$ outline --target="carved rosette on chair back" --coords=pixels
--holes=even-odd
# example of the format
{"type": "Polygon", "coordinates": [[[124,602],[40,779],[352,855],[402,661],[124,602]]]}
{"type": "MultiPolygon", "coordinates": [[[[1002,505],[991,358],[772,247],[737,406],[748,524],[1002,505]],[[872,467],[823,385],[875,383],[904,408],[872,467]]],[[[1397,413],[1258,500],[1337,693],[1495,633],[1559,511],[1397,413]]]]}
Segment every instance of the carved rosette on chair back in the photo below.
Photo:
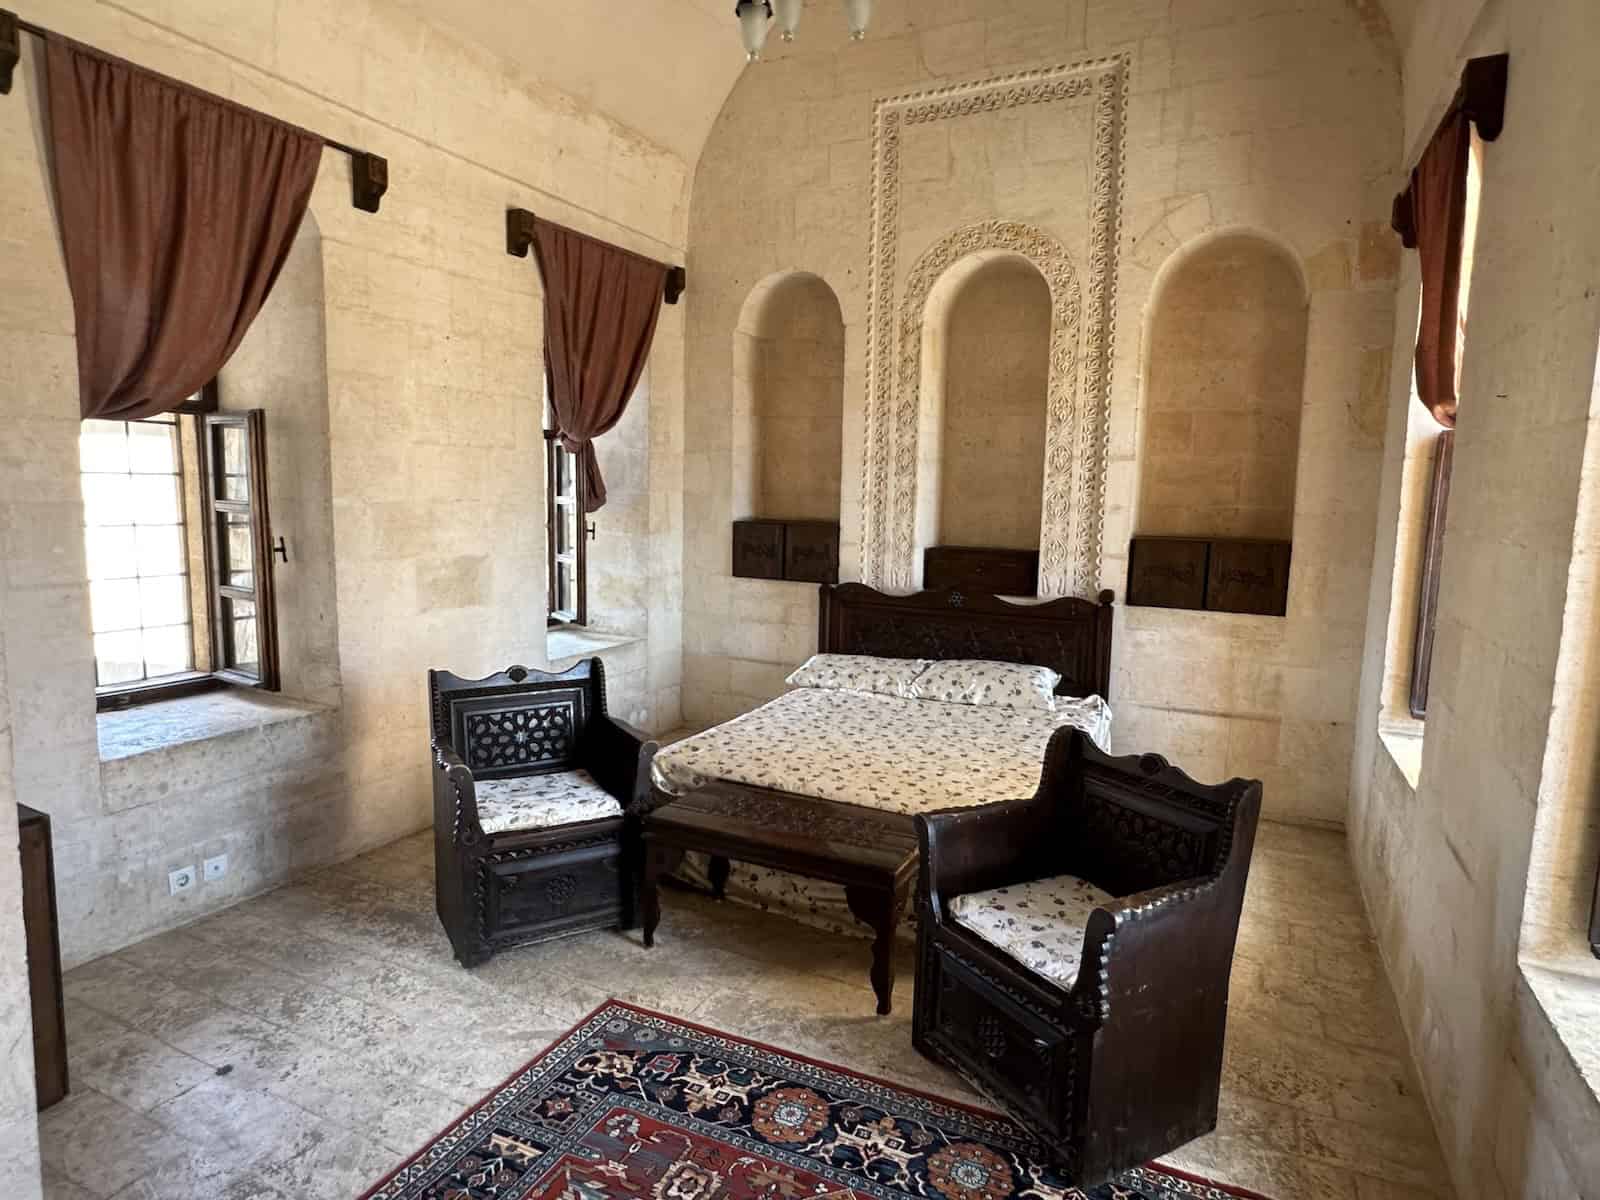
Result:
{"type": "Polygon", "coordinates": [[[468,680],[444,671],[429,672],[433,770],[437,910],[460,963],[474,967],[499,950],[596,928],[633,928],[638,818],[648,798],[650,765],[657,744],[607,714],[604,663],[596,657],[558,675],[516,666],[483,679],[468,680]],[[478,782],[584,770],[619,803],[621,815],[563,825],[485,833],[476,800],[478,782]]]}
{"type": "Polygon", "coordinates": [[[1213,787],[1198,784],[1158,755],[1107,757],[1077,730],[1063,729],[1050,742],[1040,788],[1033,798],[917,817],[922,873],[914,1042],[922,1053],[959,1071],[1053,1147],[1075,1181],[1086,1187],[1169,1151],[1215,1128],[1232,960],[1261,800],[1261,783],[1238,779],[1213,787]],[[1063,875],[1076,876],[1117,897],[1094,909],[1088,919],[1076,982],[1065,986],[1038,974],[953,919],[949,906],[956,897],[1063,875]]]}

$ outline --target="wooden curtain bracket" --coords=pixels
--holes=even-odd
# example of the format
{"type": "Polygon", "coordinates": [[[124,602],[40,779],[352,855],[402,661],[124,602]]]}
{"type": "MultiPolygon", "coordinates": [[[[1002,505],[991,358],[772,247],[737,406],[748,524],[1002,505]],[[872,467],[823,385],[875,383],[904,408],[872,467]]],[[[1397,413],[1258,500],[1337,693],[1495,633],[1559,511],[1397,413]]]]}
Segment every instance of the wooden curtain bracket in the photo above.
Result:
{"type": "MultiPolygon", "coordinates": [[[[509,256],[527,257],[532,247],[534,238],[535,214],[525,209],[512,207],[506,210],[506,250],[509,256]]],[[[664,289],[664,300],[667,305],[676,305],[686,289],[687,283],[686,269],[681,266],[668,266],[664,289]]]]}
{"type": "Polygon", "coordinates": [[[1471,59],[1464,66],[1457,101],[1461,110],[1474,124],[1481,139],[1486,142],[1493,142],[1503,130],[1504,109],[1508,80],[1509,54],[1500,54],[1471,59]]]}
{"type": "Polygon", "coordinates": [[[15,68],[20,60],[20,31],[18,19],[15,13],[0,8],[0,94],[9,94],[12,89],[15,68]]]}
{"type": "Polygon", "coordinates": [[[531,211],[519,208],[508,208],[506,214],[506,248],[509,255],[517,257],[528,257],[533,241],[535,216],[531,211]]]}
{"type": "Polygon", "coordinates": [[[379,213],[381,199],[387,191],[388,181],[387,162],[386,158],[368,152],[356,150],[351,152],[352,188],[352,203],[356,209],[373,214],[379,213]]]}
{"type": "Polygon", "coordinates": [[[667,305],[676,305],[686,289],[687,283],[686,269],[681,266],[674,266],[669,271],[666,280],[664,298],[667,305]]]}

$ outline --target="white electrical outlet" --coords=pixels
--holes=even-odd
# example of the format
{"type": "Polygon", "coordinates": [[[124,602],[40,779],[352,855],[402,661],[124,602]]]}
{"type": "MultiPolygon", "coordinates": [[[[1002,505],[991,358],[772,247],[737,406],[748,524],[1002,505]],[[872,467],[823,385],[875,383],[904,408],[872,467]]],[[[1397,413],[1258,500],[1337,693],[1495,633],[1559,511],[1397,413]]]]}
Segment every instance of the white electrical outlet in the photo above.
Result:
{"type": "Polygon", "coordinates": [[[169,872],[169,894],[176,895],[190,891],[196,886],[197,879],[194,866],[190,865],[169,872]]]}
{"type": "Polygon", "coordinates": [[[206,882],[212,882],[220,879],[226,874],[228,867],[228,858],[226,854],[205,859],[203,863],[203,877],[206,882]]]}

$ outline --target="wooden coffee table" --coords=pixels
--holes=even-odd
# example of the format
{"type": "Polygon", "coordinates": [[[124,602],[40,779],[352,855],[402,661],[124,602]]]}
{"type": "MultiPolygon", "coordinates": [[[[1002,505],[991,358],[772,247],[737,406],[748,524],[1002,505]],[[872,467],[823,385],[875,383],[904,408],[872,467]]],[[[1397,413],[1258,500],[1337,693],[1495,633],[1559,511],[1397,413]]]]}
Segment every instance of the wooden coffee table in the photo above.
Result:
{"type": "Polygon", "coordinates": [[[710,854],[714,896],[721,898],[731,859],[844,885],[851,913],[874,931],[870,978],[877,997],[877,1013],[887,1015],[892,1007],[895,931],[916,877],[918,853],[914,827],[909,817],[761,788],[715,782],[677,798],[652,812],[643,819],[644,860],[641,896],[644,944],[651,947],[660,918],[659,882],[677,867],[688,850],[710,854]]]}

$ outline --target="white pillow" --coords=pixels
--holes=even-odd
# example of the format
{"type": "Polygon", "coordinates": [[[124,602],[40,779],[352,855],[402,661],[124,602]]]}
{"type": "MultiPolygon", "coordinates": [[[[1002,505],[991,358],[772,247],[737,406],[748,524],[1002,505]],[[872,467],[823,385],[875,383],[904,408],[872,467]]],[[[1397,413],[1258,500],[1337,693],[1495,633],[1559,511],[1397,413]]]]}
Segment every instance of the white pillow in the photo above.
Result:
{"type": "Polygon", "coordinates": [[[927,665],[927,660],[890,658],[862,655],[815,654],[785,680],[792,687],[799,687],[872,693],[905,698],[912,697],[912,684],[927,665]]]}
{"type": "Polygon", "coordinates": [[[912,698],[982,706],[993,706],[1054,711],[1054,689],[1061,678],[1057,672],[1046,667],[981,660],[949,660],[933,662],[916,679],[911,691],[912,698]]]}

